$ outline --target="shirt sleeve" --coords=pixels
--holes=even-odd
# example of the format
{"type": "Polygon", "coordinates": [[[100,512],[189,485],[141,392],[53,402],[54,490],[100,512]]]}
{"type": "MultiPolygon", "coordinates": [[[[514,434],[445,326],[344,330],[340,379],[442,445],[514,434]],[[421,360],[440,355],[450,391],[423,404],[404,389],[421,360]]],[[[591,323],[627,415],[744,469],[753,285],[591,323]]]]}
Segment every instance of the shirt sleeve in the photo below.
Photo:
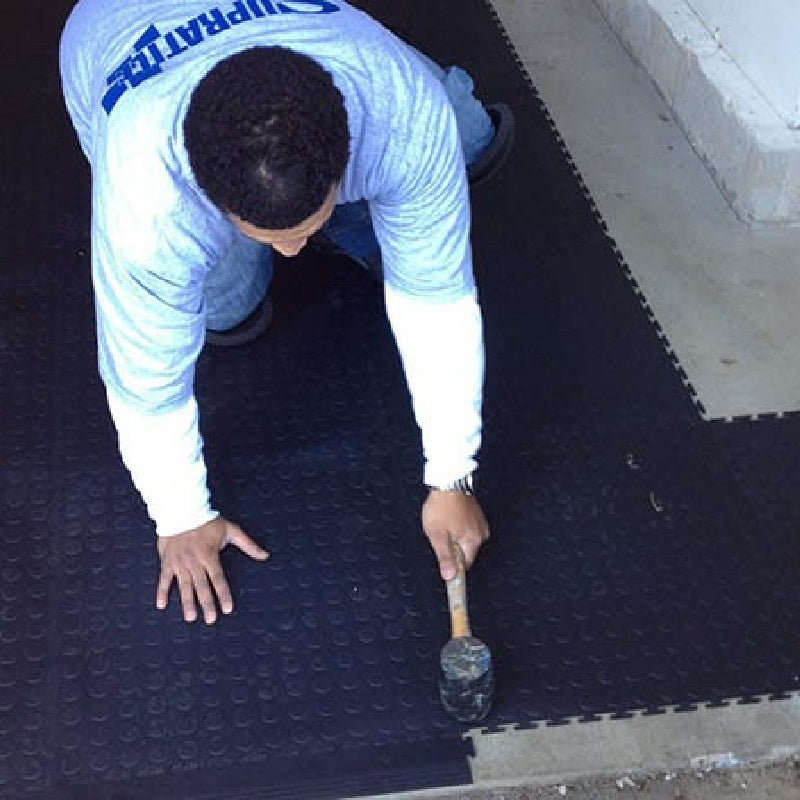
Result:
{"type": "Polygon", "coordinates": [[[421,430],[425,463],[423,480],[426,484],[435,486],[448,484],[474,470],[477,466],[476,455],[480,447],[482,423],[481,409],[485,363],[481,312],[474,291],[461,299],[434,304],[400,293],[386,283],[385,290],[387,312],[401,357],[410,391],[416,420],[421,430]]]}
{"type": "Polygon", "coordinates": [[[118,435],[121,455],[160,535],[170,535],[191,529],[217,515],[210,506],[194,390],[195,364],[204,342],[205,326],[204,280],[208,265],[214,261],[220,226],[202,197],[183,180],[180,166],[152,145],[146,130],[137,130],[136,121],[127,120],[127,128],[109,139],[94,167],[92,242],[92,267],[96,304],[98,361],[118,435]]]}
{"type": "Polygon", "coordinates": [[[418,93],[404,133],[392,143],[397,180],[387,182],[391,188],[370,203],[383,259],[387,313],[402,360],[416,418],[421,431],[425,459],[424,480],[427,485],[446,485],[476,468],[476,457],[481,443],[483,382],[485,367],[482,319],[473,275],[470,239],[470,209],[465,167],[455,117],[438,81],[429,78],[427,89],[418,93]]]}
{"type": "Polygon", "coordinates": [[[470,242],[471,216],[466,171],[455,115],[440,83],[431,75],[422,72],[418,78],[424,84],[416,91],[409,107],[402,109],[403,120],[395,120],[378,172],[386,173],[382,186],[369,203],[375,231],[381,250],[385,281],[398,292],[430,302],[458,299],[471,293],[475,287],[470,242]]]}
{"type": "Polygon", "coordinates": [[[59,66],[62,89],[66,107],[82,149],[87,158],[91,161],[90,142],[90,119],[88,89],[91,85],[91,65],[81,44],[81,31],[71,15],[61,35],[59,49],[59,66]]]}
{"type": "Polygon", "coordinates": [[[181,405],[159,415],[153,415],[125,403],[109,390],[108,395],[109,408],[117,430],[121,456],[156,525],[156,531],[159,536],[171,536],[194,528],[219,516],[210,504],[205,464],[202,453],[202,442],[198,430],[197,406],[193,396],[181,405]]]}

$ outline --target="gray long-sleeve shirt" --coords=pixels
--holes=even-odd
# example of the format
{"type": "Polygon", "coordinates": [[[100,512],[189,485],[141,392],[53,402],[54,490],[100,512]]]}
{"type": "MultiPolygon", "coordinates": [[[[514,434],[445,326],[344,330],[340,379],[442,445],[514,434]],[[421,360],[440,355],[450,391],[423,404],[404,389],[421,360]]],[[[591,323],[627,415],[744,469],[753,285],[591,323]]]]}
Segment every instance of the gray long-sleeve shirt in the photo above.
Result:
{"type": "Polygon", "coordinates": [[[237,0],[210,7],[209,0],[152,0],[119,4],[103,0],[80,0],[68,21],[61,42],[61,73],[67,107],[92,170],[92,271],[96,297],[99,365],[120,439],[120,450],[162,536],[182,532],[212,518],[193,391],[194,367],[205,336],[203,281],[232,242],[233,226],[207,199],[195,184],[183,143],[182,122],[194,86],[220,59],[251,46],[281,45],[309,55],[329,71],[345,99],[351,138],[351,156],[339,190],[339,202],[367,200],[382,253],[388,314],[403,360],[426,455],[425,479],[431,483],[447,482],[471,470],[480,441],[483,344],[469,245],[469,203],[461,150],[453,112],[439,83],[413,51],[368,16],[338,0],[237,0]]]}

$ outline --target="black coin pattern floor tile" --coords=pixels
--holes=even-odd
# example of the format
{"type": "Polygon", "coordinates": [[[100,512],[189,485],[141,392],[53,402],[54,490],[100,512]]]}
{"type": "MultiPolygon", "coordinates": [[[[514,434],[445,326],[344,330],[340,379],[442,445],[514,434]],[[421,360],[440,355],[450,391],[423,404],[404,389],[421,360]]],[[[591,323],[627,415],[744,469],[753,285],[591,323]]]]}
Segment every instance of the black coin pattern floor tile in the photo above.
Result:
{"type": "MultiPolygon", "coordinates": [[[[0,350],[0,510],[0,796],[55,798],[335,797],[467,782],[469,746],[438,704],[438,652],[448,635],[444,592],[419,525],[419,441],[377,285],[346,261],[308,258],[281,264],[275,286],[275,322],[268,338],[235,351],[208,351],[198,366],[197,388],[216,503],[274,552],[266,565],[224,553],[238,611],[213,627],[183,625],[175,604],[164,614],[154,610],[157,559],[150,525],[119,459],[95,366],[91,293],[88,275],[88,175],[60,104],[55,59],[57,36],[69,4],[34,1],[15,10],[3,43],[20,54],[19,72],[3,71],[2,95],[18,112],[0,126],[3,160],[0,350]]],[[[498,690],[489,728],[750,697],[797,689],[798,417],[722,424],[703,422],[696,402],[596,213],[560,139],[482,0],[463,0],[455,16],[450,5],[404,0],[393,4],[361,3],[443,62],[461,62],[475,74],[482,96],[512,103],[518,120],[518,145],[504,176],[475,194],[475,265],[485,309],[488,360],[483,495],[494,533],[470,579],[474,631],[492,647],[498,690]]]]}

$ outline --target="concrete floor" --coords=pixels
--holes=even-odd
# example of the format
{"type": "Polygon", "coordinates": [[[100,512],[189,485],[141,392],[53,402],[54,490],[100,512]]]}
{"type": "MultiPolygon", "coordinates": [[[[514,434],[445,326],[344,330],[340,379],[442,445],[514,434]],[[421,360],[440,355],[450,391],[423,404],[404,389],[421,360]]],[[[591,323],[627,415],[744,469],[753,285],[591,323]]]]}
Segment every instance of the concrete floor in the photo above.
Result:
{"type": "Polygon", "coordinates": [[[739,221],[677,125],[647,74],[631,60],[591,0],[494,0],[493,4],[570,151],[600,211],[705,408],[709,419],[792,411],[800,409],[800,281],[800,228],[748,228],[739,221]]]}
{"type": "MultiPolygon", "coordinates": [[[[736,218],[645,72],[631,60],[591,0],[491,0],[494,7],[551,114],[613,236],[710,419],[798,411],[800,403],[800,228],[748,228],[736,218]]],[[[473,734],[476,756],[472,765],[475,786],[494,798],[493,787],[556,785],[602,775],[618,778],[629,773],[657,773],[785,759],[800,753],[800,696],[782,700],[650,717],[646,716],[505,733],[473,734]]],[[[396,797],[462,796],[458,790],[441,790],[396,797]]]]}

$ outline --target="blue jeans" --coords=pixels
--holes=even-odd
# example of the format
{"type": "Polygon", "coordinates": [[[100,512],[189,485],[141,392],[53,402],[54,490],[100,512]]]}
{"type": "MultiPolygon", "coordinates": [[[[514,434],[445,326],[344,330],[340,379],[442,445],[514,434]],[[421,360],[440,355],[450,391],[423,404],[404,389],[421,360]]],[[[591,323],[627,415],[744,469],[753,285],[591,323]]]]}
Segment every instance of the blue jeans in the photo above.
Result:
{"type": "MultiPolygon", "coordinates": [[[[273,254],[271,249],[237,233],[233,245],[208,274],[205,287],[206,311],[206,325],[210,330],[225,331],[237,325],[253,312],[266,294],[273,275],[273,254]]],[[[419,57],[441,82],[454,110],[466,164],[471,164],[491,141],[494,131],[492,123],[484,107],[473,95],[473,80],[459,67],[451,67],[445,70],[417,51],[419,57]]],[[[323,229],[328,238],[346,253],[366,266],[380,264],[380,252],[367,204],[363,201],[337,206],[323,229]]]]}

